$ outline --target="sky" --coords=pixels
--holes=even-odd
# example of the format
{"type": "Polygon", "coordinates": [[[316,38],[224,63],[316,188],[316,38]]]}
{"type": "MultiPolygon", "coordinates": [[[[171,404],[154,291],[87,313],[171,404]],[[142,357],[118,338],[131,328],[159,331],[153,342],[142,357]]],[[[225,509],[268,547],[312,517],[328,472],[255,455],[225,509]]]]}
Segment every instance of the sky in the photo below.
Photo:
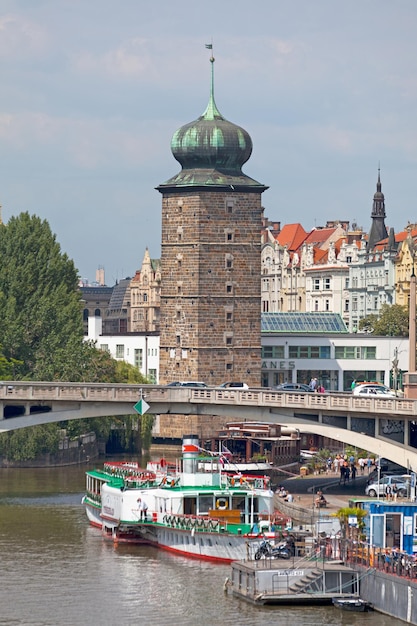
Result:
{"type": "Polygon", "coordinates": [[[110,286],[139,270],[147,247],[152,258],[160,258],[161,194],[154,188],[181,171],[169,148],[174,130],[199,117],[207,106],[210,87],[210,52],[204,45],[212,42],[215,61],[215,100],[224,118],[247,129],[252,139],[254,152],[242,171],[270,188],[262,195],[265,216],[282,224],[300,222],[307,231],[330,220],[347,220],[369,230],[379,165],[387,213],[386,225],[398,231],[417,220],[417,2],[413,0],[257,0],[90,0],[2,0],[0,7],[0,198],[3,223],[25,211],[47,221],[63,251],[73,260],[81,279],[95,281],[97,267],[104,267],[106,284],[110,286]]]}

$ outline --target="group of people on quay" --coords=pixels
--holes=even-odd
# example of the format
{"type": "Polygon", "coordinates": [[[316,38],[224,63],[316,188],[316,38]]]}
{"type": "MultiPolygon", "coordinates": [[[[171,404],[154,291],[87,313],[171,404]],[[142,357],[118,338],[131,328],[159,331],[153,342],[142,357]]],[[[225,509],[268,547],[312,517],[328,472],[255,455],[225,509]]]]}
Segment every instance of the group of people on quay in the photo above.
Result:
{"type": "Polygon", "coordinates": [[[333,457],[329,456],[326,462],[326,474],[335,473],[340,475],[340,484],[345,484],[350,480],[355,480],[358,470],[362,476],[365,474],[365,470],[369,475],[376,466],[376,462],[374,458],[370,457],[365,458],[361,457],[357,459],[352,455],[346,455],[338,454],[333,457]]]}

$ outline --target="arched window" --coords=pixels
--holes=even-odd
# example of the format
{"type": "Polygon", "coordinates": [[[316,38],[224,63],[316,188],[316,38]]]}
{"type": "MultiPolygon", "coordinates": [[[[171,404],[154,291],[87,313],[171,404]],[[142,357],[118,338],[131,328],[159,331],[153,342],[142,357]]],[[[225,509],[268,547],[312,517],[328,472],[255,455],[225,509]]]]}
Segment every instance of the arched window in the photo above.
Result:
{"type": "Polygon", "coordinates": [[[94,316],[97,317],[101,317],[101,310],[97,308],[96,310],[95,308],[94,316]]]}

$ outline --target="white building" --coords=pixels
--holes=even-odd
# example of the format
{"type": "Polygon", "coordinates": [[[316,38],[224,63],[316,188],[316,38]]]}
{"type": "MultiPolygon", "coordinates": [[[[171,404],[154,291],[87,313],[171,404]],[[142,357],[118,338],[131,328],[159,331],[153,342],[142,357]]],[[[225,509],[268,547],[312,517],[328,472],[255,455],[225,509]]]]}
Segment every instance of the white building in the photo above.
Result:
{"type": "Polygon", "coordinates": [[[117,360],[122,360],[136,367],[151,383],[159,383],[159,333],[154,332],[148,333],[136,333],[116,334],[112,335],[108,334],[102,334],[102,317],[88,317],[88,334],[84,339],[95,341],[99,349],[108,351],[113,358],[117,360]]]}
{"type": "MultiPolygon", "coordinates": [[[[261,383],[263,387],[271,387],[284,382],[308,383],[312,377],[317,377],[327,391],[348,391],[354,379],[361,381],[369,380],[381,382],[393,388],[400,388],[403,374],[408,368],[408,337],[382,337],[366,334],[349,334],[340,315],[328,313],[262,313],[262,350],[261,383]]],[[[113,358],[125,361],[135,366],[152,382],[159,383],[159,335],[155,333],[136,333],[105,335],[101,334],[101,318],[90,317],[88,339],[95,341],[98,348],[109,351],[113,358]]]]}
{"type": "Polygon", "coordinates": [[[348,332],[340,315],[329,313],[282,313],[280,314],[262,314],[262,386],[271,387],[286,382],[308,383],[315,376],[327,391],[349,391],[353,380],[362,381],[377,381],[393,388],[401,388],[403,373],[408,370],[408,337],[383,337],[366,334],[352,334],[348,332]]]}

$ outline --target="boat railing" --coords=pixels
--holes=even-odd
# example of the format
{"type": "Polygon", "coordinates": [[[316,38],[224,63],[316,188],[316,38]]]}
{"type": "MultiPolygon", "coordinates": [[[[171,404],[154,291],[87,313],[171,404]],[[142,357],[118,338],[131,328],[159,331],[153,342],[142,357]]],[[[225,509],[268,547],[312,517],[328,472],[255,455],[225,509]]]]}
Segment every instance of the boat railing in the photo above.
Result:
{"type": "Polygon", "coordinates": [[[210,517],[178,514],[165,514],[163,518],[163,523],[167,526],[174,528],[203,531],[220,532],[220,521],[210,517]]]}

